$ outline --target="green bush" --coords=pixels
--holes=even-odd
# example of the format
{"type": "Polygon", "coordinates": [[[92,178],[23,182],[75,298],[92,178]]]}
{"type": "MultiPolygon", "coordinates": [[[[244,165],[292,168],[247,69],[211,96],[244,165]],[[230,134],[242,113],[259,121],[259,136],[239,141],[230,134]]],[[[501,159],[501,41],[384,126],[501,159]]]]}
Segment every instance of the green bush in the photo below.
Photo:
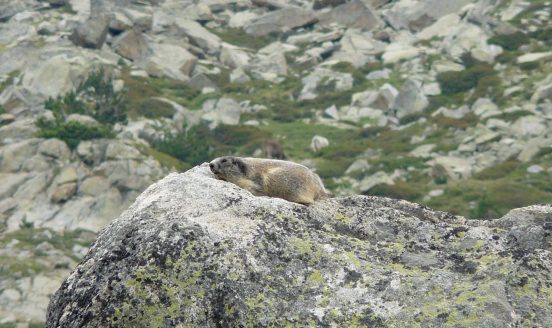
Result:
{"type": "Polygon", "coordinates": [[[49,121],[41,119],[36,122],[36,124],[39,130],[36,134],[37,137],[44,138],[56,138],[63,141],[72,149],[76,148],[80,141],[102,138],[112,138],[114,135],[110,128],[102,125],[98,126],[88,126],[78,122],[74,121],[63,123],[56,121],[49,121]]]}
{"type": "Polygon", "coordinates": [[[444,95],[450,95],[462,92],[464,92],[476,87],[482,78],[488,76],[496,74],[491,65],[487,64],[476,64],[462,71],[454,71],[444,72],[437,75],[437,79],[444,95]]]}
{"type": "Polygon", "coordinates": [[[213,148],[210,142],[210,132],[208,128],[199,124],[185,131],[180,132],[174,135],[167,133],[164,138],[157,140],[150,140],[150,144],[156,149],[186,163],[193,165],[197,165],[210,160],[212,156],[213,148]]]}
{"type": "Polygon", "coordinates": [[[126,121],[126,102],[123,92],[115,92],[111,79],[106,79],[104,70],[101,69],[90,74],[85,81],[78,86],[75,91],[71,91],[61,96],[47,99],[44,105],[46,110],[50,110],[54,116],[54,121],[45,120],[44,118],[38,119],[35,123],[39,130],[35,135],[42,138],[57,138],[64,141],[71,149],[75,148],[81,140],[88,140],[100,138],[111,138],[115,135],[110,127],[113,123],[126,121]],[[87,115],[96,119],[101,124],[97,126],[90,126],[74,121],[70,122],[66,122],[67,117],[72,114],[78,114],[87,115]]]}
{"type": "Polygon", "coordinates": [[[492,37],[488,40],[488,43],[493,44],[500,45],[504,50],[514,51],[518,49],[522,45],[528,42],[529,38],[526,34],[518,31],[512,34],[502,35],[496,35],[492,37]]]}

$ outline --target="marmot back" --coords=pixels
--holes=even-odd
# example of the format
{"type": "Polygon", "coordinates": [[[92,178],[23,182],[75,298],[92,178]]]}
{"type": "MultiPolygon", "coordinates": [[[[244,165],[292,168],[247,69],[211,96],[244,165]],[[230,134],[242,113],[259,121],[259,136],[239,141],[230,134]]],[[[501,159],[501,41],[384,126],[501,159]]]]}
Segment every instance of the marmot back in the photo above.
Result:
{"type": "Polygon", "coordinates": [[[249,191],[258,196],[265,196],[282,198],[292,202],[308,205],[313,203],[317,200],[329,197],[330,194],[326,191],[319,176],[303,165],[288,161],[280,160],[226,156],[215,159],[209,164],[211,170],[218,178],[235,184],[249,191]]]}

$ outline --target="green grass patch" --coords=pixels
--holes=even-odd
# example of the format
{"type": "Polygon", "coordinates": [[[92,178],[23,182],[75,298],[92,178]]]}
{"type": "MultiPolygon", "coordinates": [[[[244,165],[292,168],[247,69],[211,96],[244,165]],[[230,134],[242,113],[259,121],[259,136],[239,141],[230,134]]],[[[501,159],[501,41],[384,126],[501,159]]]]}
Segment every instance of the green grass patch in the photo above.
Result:
{"type": "Polygon", "coordinates": [[[510,51],[516,51],[521,46],[525,44],[529,41],[529,37],[524,33],[519,31],[513,32],[515,33],[504,35],[496,35],[492,37],[488,40],[488,43],[498,45],[504,49],[510,51]]]}
{"type": "Polygon", "coordinates": [[[153,157],[156,160],[163,166],[169,169],[175,169],[180,172],[183,172],[191,168],[193,166],[178,159],[151,147],[146,146],[142,144],[136,144],[136,148],[144,155],[153,157]]]}
{"type": "Polygon", "coordinates": [[[406,182],[398,181],[394,185],[380,184],[376,186],[369,190],[366,194],[369,195],[386,197],[390,198],[407,200],[412,201],[417,201],[423,195],[419,187],[415,185],[406,182]]]}
{"type": "Polygon", "coordinates": [[[133,108],[133,112],[138,116],[155,119],[160,118],[172,118],[176,111],[171,104],[154,98],[148,98],[139,103],[133,108]]]}
{"type": "Polygon", "coordinates": [[[65,123],[60,123],[43,120],[39,120],[35,123],[39,129],[35,134],[36,137],[43,138],[56,138],[62,140],[68,145],[70,149],[75,149],[81,141],[103,138],[113,138],[114,134],[110,128],[103,125],[95,126],[90,126],[82,124],[79,122],[73,121],[65,123]]]}

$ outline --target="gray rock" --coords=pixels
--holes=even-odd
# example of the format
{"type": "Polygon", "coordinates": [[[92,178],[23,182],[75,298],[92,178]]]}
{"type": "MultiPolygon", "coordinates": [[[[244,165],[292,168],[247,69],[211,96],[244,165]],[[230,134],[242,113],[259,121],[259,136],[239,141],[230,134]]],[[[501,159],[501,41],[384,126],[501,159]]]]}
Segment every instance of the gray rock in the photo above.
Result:
{"type": "Polygon", "coordinates": [[[104,43],[107,37],[109,21],[107,17],[103,16],[96,16],[90,18],[85,22],[77,27],[75,29],[70,37],[70,39],[75,45],[80,46],[87,48],[100,49],[104,43]]]}
{"type": "Polygon", "coordinates": [[[230,75],[230,82],[233,83],[245,83],[251,81],[250,77],[240,68],[237,68],[233,70],[230,75]]]}
{"type": "Polygon", "coordinates": [[[76,192],[77,188],[77,183],[66,183],[55,187],[50,197],[51,201],[54,203],[59,203],[64,202],[71,198],[76,192]]]}
{"type": "Polygon", "coordinates": [[[327,138],[323,137],[324,136],[315,135],[311,140],[310,147],[313,152],[317,152],[326,147],[330,144],[327,138]]]}
{"type": "Polygon", "coordinates": [[[503,327],[515,321],[524,326],[551,326],[552,320],[549,315],[550,301],[541,287],[552,278],[551,236],[548,232],[552,210],[551,205],[533,206],[512,211],[502,219],[470,221],[404,201],[364,196],[331,199],[306,207],[279,199],[256,197],[232,184],[215,179],[204,165],[182,174],[173,174],[148,188],[126,212],[102,232],[86,256],[53,296],[48,308],[47,327],[73,325],[84,327],[106,326],[116,321],[117,325],[132,326],[148,323],[172,326],[187,324],[196,326],[239,325],[247,321],[253,326],[276,324],[347,326],[358,320],[369,326],[386,326],[388,322],[399,321],[406,326],[418,325],[420,319],[432,326],[445,326],[447,318],[439,313],[446,313],[458,320],[468,320],[476,326],[503,327]]]}
{"type": "Polygon", "coordinates": [[[191,43],[195,45],[203,50],[208,54],[215,55],[219,53],[222,42],[220,38],[216,35],[210,32],[198,23],[194,21],[188,20],[179,20],[176,22],[179,30],[180,30],[190,39],[191,43]]]}
{"type": "Polygon", "coordinates": [[[373,188],[374,187],[381,184],[394,185],[394,182],[392,178],[386,173],[382,171],[379,171],[371,175],[365,177],[360,181],[359,188],[361,192],[366,192],[373,188]]]}
{"type": "Polygon", "coordinates": [[[250,24],[246,25],[244,29],[247,34],[254,36],[263,36],[272,33],[281,33],[286,32],[292,29],[315,23],[317,19],[313,11],[301,8],[293,7],[289,7],[271,12],[255,20],[250,24]]]}
{"type": "Polygon", "coordinates": [[[100,124],[99,122],[92,117],[88,116],[89,115],[75,114],[71,114],[66,117],[66,122],[77,122],[83,125],[88,126],[99,126],[100,124]]]}
{"type": "Polygon", "coordinates": [[[336,72],[330,69],[321,67],[317,67],[313,72],[302,79],[303,87],[299,96],[299,100],[314,99],[317,97],[319,92],[334,91],[338,90],[343,91],[351,89],[353,86],[354,79],[350,73],[346,73],[336,72]]]}
{"type": "Polygon", "coordinates": [[[142,33],[143,32],[134,29],[127,31],[113,41],[112,47],[117,54],[128,59],[135,61],[145,56],[148,48],[146,39],[142,33]]]}
{"type": "Polygon", "coordinates": [[[401,118],[405,116],[423,111],[429,104],[428,100],[423,93],[418,83],[414,80],[408,79],[403,85],[400,90],[398,95],[391,107],[394,113],[397,118],[401,118]]]}
{"type": "Polygon", "coordinates": [[[220,124],[233,125],[239,124],[241,113],[241,107],[238,102],[231,98],[221,98],[219,99],[211,99],[204,102],[202,109],[203,113],[201,117],[202,120],[209,122],[209,127],[213,129],[220,124]]]}
{"type": "Polygon", "coordinates": [[[536,165],[536,164],[528,167],[527,170],[528,173],[537,174],[543,171],[544,170],[540,165],[536,165]]]}
{"type": "Polygon", "coordinates": [[[26,6],[24,1],[20,0],[3,0],[5,1],[0,1],[0,22],[4,22],[8,21],[11,17],[20,12],[24,10],[26,6]]]}
{"type": "Polygon", "coordinates": [[[358,0],[352,0],[354,1],[347,2],[336,7],[327,12],[324,12],[318,15],[319,20],[321,25],[331,25],[336,23],[347,27],[367,30],[371,30],[383,23],[375,11],[364,1],[358,0]]]}
{"type": "Polygon", "coordinates": [[[184,48],[178,45],[165,43],[158,43],[152,42],[148,44],[148,56],[136,62],[136,65],[146,70],[149,75],[157,77],[166,77],[178,80],[185,81],[189,81],[189,75],[193,70],[197,62],[197,58],[184,48]]]}

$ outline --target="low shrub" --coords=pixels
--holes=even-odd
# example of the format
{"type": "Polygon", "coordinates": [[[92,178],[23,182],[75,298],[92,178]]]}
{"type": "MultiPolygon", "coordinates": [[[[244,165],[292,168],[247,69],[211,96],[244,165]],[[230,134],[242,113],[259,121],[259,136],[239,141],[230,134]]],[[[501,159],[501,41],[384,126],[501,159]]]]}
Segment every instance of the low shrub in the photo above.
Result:
{"type": "Polygon", "coordinates": [[[409,184],[405,182],[400,181],[393,184],[395,185],[380,184],[374,187],[364,194],[369,195],[387,197],[397,199],[401,199],[405,200],[414,201],[418,199],[423,195],[420,190],[419,186],[409,184]]]}
{"type": "Polygon", "coordinates": [[[497,74],[495,72],[490,64],[476,64],[462,71],[452,71],[440,73],[437,75],[437,79],[441,87],[443,95],[449,95],[467,91],[473,88],[475,88],[483,77],[497,74]]]}
{"type": "Polygon", "coordinates": [[[500,46],[506,50],[513,51],[517,50],[520,46],[526,44],[530,38],[524,33],[519,31],[514,33],[505,35],[496,35],[492,37],[488,40],[488,43],[495,44],[500,46]]]}
{"type": "Polygon", "coordinates": [[[210,130],[205,126],[201,125],[197,125],[185,131],[180,132],[175,135],[168,133],[165,134],[164,138],[157,140],[149,140],[152,147],[177,159],[192,165],[197,165],[210,160],[212,156],[213,148],[210,141],[210,130]]]}
{"type": "Polygon", "coordinates": [[[36,124],[39,130],[36,134],[37,137],[44,138],[56,138],[65,142],[71,149],[75,149],[82,140],[88,140],[102,138],[112,138],[114,135],[110,128],[102,125],[96,126],[88,126],[76,121],[64,122],[42,120],[38,120],[36,124]]]}

